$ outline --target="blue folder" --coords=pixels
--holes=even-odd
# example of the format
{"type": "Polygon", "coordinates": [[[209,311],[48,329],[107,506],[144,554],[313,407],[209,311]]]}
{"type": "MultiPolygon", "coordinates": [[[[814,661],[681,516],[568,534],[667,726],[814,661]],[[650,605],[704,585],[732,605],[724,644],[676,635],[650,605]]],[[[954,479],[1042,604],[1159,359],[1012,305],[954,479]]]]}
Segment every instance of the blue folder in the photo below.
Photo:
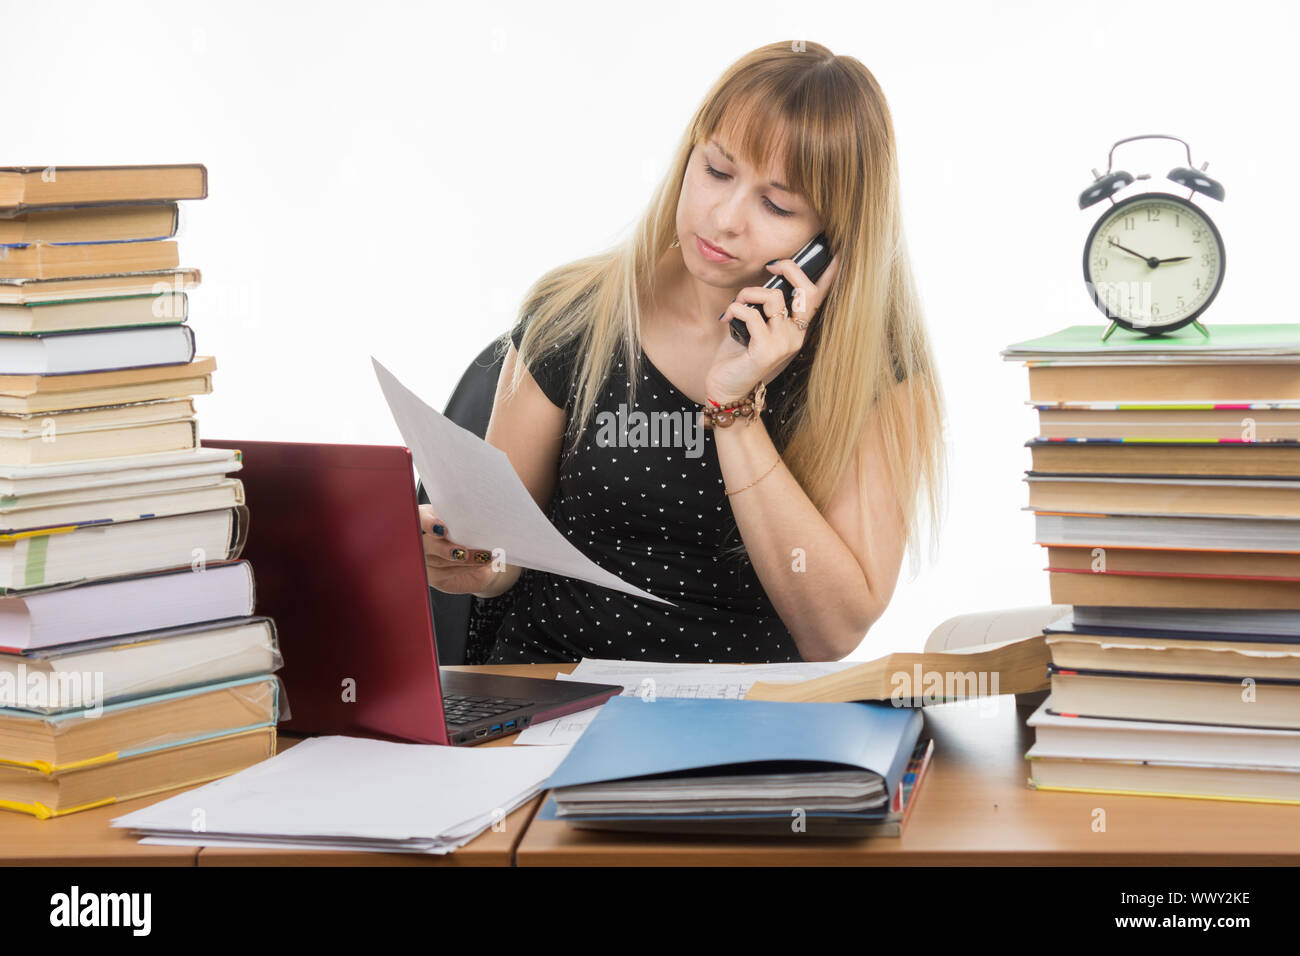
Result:
{"type": "MultiPolygon", "coordinates": [[[[762,772],[835,769],[826,765],[877,772],[884,780],[889,798],[879,807],[847,814],[842,811],[812,811],[807,815],[872,820],[886,817],[924,723],[921,711],[878,702],[818,703],[666,698],[650,701],[622,695],[608,700],[545,785],[552,788],[696,771],[745,772],[750,764],[762,772]]],[[[673,819],[767,819],[771,812],[738,814],[674,815],[673,819]]],[[[538,816],[554,820],[554,798],[550,798],[538,816]]],[[[629,815],[620,819],[646,819],[641,816],[629,815]]]]}

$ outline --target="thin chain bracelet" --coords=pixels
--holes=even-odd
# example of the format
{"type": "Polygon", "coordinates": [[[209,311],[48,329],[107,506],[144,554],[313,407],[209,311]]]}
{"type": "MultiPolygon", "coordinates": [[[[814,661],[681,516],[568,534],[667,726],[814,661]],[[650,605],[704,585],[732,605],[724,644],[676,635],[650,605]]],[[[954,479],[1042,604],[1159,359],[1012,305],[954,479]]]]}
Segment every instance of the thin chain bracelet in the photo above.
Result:
{"type": "Polygon", "coordinates": [[[777,458],[773,463],[768,470],[745,486],[734,491],[724,491],[727,496],[735,495],[742,491],[746,490],[756,484],[768,475],[781,461],[779,454],[777,458]]]}

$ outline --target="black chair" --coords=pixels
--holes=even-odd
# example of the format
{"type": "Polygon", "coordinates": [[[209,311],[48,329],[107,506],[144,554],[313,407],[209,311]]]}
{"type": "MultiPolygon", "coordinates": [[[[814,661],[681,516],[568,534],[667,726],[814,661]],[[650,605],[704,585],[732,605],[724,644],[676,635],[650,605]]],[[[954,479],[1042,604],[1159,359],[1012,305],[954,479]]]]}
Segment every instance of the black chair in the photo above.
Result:
{"type": "MultiPolygon", "coordinates": [[[[429,591],[438,655],[440,664],[475,664],[485,662],[504,612],[505,601],[498,599],[485,600],[469,595],[449,594],[430,587],[429,591]]],[[[496,354],[499,339],[494,339],[471,364],[461,378],[447,404],[444,416],[483,439],[490,419],[502,361],[496,354]]],[[[417,500],[422,504],[430,503],[421,482],[417,482],[417,500]]]]}

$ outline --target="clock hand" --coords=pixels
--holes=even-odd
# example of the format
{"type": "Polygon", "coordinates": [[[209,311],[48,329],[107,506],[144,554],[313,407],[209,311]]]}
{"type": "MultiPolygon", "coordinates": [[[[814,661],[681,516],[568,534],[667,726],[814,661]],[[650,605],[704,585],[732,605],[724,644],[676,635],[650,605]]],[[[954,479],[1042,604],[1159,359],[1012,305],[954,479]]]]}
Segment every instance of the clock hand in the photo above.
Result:
{"type": "Polygon", "coordinates": [[[1186,256],[1161,259],[1153,256],[1149,257],[1140,254],[1117,242],[1113,238],[1109,240],[1109,244],[1114,246],[1138,258],[1143,259],[1152,270],[1162,263],[1169,262],[1183,261],[1192,257],[1186,256]]]}
{"type": "Polygon", "coordinates": [[[1150,265],[1153,257],[1145,256],[1119,243],[1112,238],[1108,240],[1109,245],[1119,248],[1127,253],[1145,261],[1150,265]]]}

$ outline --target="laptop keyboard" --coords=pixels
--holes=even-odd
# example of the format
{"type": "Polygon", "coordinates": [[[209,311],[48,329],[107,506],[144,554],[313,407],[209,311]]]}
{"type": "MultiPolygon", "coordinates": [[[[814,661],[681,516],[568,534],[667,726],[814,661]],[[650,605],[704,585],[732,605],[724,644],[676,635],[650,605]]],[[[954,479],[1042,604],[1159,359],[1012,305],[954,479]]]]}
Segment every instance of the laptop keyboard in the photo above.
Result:
{"type": "Polygon", "coordinates": [[[502,698],[476,697],[461,695],[445,695],[443,699],[445,717],[448,725],[461,725],[482,719],[486,719],[531,705],[532,701],[502,698]]]}

